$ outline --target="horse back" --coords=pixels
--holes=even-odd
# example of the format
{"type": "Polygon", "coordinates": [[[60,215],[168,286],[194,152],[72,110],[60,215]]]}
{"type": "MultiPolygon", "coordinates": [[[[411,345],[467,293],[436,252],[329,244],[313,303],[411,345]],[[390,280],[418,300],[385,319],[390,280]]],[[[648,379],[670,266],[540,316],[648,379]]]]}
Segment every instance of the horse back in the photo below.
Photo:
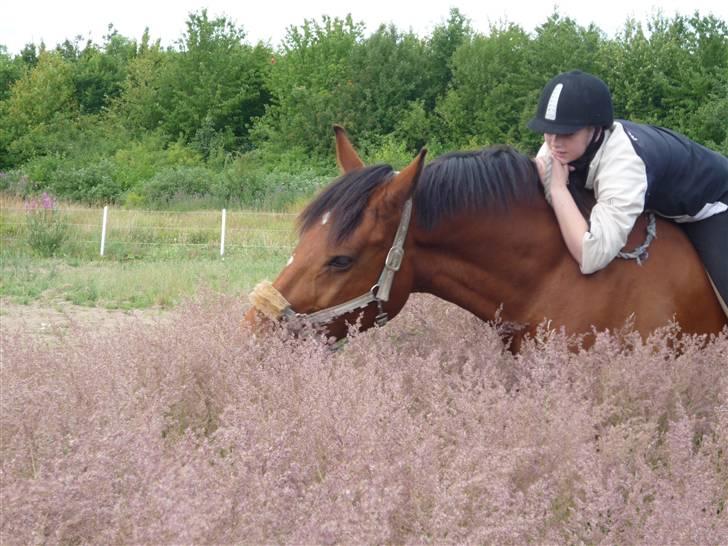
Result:
{"type": "MultiPolygon", "coordinates": [[[[604,281],[613,286],[630,287],[623,289],[625,300],[621,306],[629,308],[632,301],[642,316],[635,315],[636,327],[641,331],[652,331],[655,326],[655,317],[673,317],[686,332],[719,332],[727,321],[698,253],[680,227],[671,221],[656,217],[656,235],[639,262],[633,259],[618,259],[604,270],[604,281]]],[[[648,214],[641,214],[628,238],[624,251],[629,251],[642,245],[647,237],[648,214]]],[[[612,295],[619,297],[618,291],[612,295]]]]}
{"type": "MultiPolygon", "coordinates": [[[[600,279],[609,296],[619,298],[624,294],[627,299],[611,307],[616,308],[615,316],[621,315],[633,305],[636,327],[643,332],[651,331],[658,326],[656,319],[666,316],[674,317],[686,332],[719,332],[728,321],[697,252],[681,228],[675,223],[656,216],[656,236],[639,260],[618,259],[601,271],[592,276],[600,279]]],[[[648,213],[643,213],[634,225],[623,251],[628,253],[641,247],[646,242],[649,217],[648,213]]],[[[596,201],[592,192],[583,188],[570,185],[569,190],[583,215],[587,220],[596,201]]]]}

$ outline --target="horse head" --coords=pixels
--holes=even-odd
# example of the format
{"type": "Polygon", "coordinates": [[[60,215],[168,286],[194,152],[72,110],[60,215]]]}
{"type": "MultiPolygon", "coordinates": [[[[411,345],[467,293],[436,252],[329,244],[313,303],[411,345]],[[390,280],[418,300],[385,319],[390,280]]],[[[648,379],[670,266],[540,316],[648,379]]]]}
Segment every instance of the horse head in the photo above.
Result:
{"type": "Polygon", "coordinates": [[[299,218],[299,241],[286,266],[272,283],[264,281],[255,288],[250,296],[252,307],[245,316],[248,322],[259,322],[262,316],[294,326],[301,320],[325,328],[327,335],[340,339],[346,335],[349,324],[359,321],[362,329],[381,324],[398,313],[405,303],[412,289],[413,270],[407,255],[409,221],[411,213],[411,197],[423,168],[426,151],[422,150],[409,165],[400,172],[395,172],[388,166],[365,167],[343,128],[335,125],[336,157],[342,176],[326,188],[308,205],[299,218]]]}

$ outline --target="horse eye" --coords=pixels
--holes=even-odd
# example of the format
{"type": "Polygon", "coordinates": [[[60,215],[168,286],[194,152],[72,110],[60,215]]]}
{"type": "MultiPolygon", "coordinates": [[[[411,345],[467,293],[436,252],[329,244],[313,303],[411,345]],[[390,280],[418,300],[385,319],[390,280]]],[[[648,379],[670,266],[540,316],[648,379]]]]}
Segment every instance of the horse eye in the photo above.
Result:
{"type": "Polygon", "coordinates": [[[342,271],[350,268],[353,263],[354,259],[348,256],[341,255],[334,257],[329,261],[327,265],[333,269],[340,270],[342,271]]]}

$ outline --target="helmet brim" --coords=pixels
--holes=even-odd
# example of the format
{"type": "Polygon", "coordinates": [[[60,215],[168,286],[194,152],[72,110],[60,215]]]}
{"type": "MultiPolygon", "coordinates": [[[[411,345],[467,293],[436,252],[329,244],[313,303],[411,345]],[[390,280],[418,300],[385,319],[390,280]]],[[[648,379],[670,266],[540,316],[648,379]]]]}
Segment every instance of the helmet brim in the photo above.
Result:
{"type": "Polygon", "coordinates": [[[527,124],[527,127],[537,133],[560,134],[568,134],[575,133],[586,126],[581,124],[573,125],[546,121],[546,120],[536,118],[532,118],[527,124]]]}

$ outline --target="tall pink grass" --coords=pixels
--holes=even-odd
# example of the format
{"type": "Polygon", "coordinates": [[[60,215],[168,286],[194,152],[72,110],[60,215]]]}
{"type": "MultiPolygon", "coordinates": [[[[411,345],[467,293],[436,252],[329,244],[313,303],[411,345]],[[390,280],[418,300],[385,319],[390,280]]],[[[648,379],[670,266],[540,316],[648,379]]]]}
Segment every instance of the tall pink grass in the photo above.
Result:
{"type": "Polygon", "coordinates": [[[255,339],[238,326],[244,309],[238,301],[206,295],[153,327],[140,323],[103,336],[78,327],[61,343],[32,340],[20,332],[2,331],[0,538],[2,544],[116,543],[475,544],[726,544],[728,537],[728,337],[678,339],[669,328],[644,343],[632,333],[600,334],[593,348],[572,353],[563,334],[544,329],[517,357],[504,350],[495,328],[447,304],[425,296],[413,297],[403,314],[383,329],[353,336],[343,349],[334,353],[317,339],[294,341],[281,332],[267,340],[255,339]]]}

